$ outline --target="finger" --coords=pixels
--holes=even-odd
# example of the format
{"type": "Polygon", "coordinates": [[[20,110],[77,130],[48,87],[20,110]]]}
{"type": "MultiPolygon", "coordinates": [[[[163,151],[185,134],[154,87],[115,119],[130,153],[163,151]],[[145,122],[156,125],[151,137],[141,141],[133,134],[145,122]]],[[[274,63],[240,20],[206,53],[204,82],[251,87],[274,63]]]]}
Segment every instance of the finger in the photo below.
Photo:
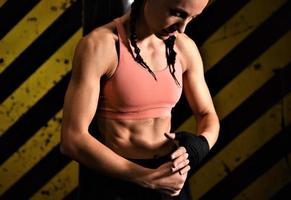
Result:
{"type": "Polygon", "coordinates": [[[172,167],[173,169],[173,162],[171,161],[169,161],[163,164],[159,167],[156,169],[156,173],[155,174],[156,178],[167,176],[171,175],[173,172],[172,167]]]}
{"type": "Polygon", "coordinates": [[[172,168],[172,170],[173,172],[178,171],[182,169],[188,165],[189,165],[189,161],[190,162],[187,158],[186,160],[184,160],[180,163],[179,164],[179,165],[174,168],[172,168]]]}
{"type": "Polygon", "coordinates": [[[175,139],[175,133],[166,133],[164,134],[168,139],[173,140],[175,139]]]}
{"type": "Polygon", "coordinates": [[[180,194],[181,190],[180,188],[180,190],[168,189],[159,189],[159,191],[164,193],[170,196],[176,196],[180,194]]]}
{"type": "Polygon", "coordinates": [[[192,168],[188,165],[183,168],[179,170],[179,174],[182,175],[186,175],[184,174],[188,173],[188,171],[192,168]]]}
{"type": "Polygon", "coordinates": [[[176,168],[177,168],[177,166],[181,163],[182,163],[187,160],[188,156],[189,156],[188,153],[185,153],[175,159],[173,162],[173,167],[176,168]]]}
{"type": "Polygon", "coordinates": [[[178,191],[174,193],[169,196],[178,196],[179,195],[181,191],[178,191]]]}
{"type": "Polygon", "coordinates": [[[171,159],[173,160],[177,158],[183,154],[187,152],[186,151],[185,147],[181,146],[171,154],[171,159]]]}

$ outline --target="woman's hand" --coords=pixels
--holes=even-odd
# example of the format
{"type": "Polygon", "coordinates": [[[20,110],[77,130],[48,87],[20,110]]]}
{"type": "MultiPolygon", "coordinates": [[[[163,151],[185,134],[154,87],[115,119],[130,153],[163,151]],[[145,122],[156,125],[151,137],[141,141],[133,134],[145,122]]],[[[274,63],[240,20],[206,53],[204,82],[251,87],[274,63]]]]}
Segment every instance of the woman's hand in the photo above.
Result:
{"type": "MultiPolygon", "coordinates": [[[[155,189],[159,190],[171,196],[178,196],[181,191],[183,187],[187,177],[187,172],[189,171],[190,167],[187,163],[186,165],[179,165],[179,166],[178,168],[177,166],[175,171],[173,171],[173,162],[168,162],[158,167],[152,175],[152,179],[153,183],[155,189]]],[[[188,163],[188,161],[184,162],[188,163]]]]}
{"type": "Polygon", "coordinates": [[[184,147],[179,147],[176,151],[171,154],[171,158],[172,160],[166,163],[165,163],[156,169],[150,169],[148,173],[143,177],[141,177],[143,180],[139,182],[143,187],[145,187],[158,190],[163,192],[171,196],[178,196],[181,191],[183,187],[187,177],[187,173],[190,169],[189,163],[188,156],[184,147]]]}
{"type": "Polygon", "coordinates": [[[188,155],[189,164],[191,168],[191,170],[187,173],[191,176],[202,161],[207,155],[208,154],[210,149],[208,141],[205,136],[201,135],[203,134],[197,135],[195,134],[190,132],[184,131],[179,131],[175,133],[166,133],[165,136],[170,139],[179,141],[179,147],[183,147],[185,148],[188,155]]]}

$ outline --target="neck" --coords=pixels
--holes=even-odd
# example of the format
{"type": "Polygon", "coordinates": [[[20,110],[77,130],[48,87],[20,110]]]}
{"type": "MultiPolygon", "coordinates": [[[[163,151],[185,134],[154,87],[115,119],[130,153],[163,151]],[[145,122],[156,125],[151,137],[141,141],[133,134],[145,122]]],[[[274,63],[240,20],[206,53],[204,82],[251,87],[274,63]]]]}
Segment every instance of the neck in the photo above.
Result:
{"type": "Polygon", "coordinates": [[[153,34],[151,33],[147,23],[144,17],[143,13],[136,19],[134,30],[135,28],[135,32],[138,38],[138,40],[142,40],[149,37],[153,36],[153,34]]]}

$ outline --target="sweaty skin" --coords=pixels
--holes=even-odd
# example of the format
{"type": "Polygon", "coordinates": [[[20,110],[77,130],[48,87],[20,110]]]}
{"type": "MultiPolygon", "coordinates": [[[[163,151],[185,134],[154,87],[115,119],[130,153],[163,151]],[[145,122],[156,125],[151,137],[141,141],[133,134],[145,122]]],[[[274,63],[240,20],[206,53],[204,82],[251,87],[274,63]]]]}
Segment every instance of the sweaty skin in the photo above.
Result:
{"type": "MultiPolygon", "coordinates": [[[[97,123],[103,138],[101,143],[88,133],[89,126],[94,118],[99,99],[101,78],[109,78],[114,74],[118,61],[118,56],[116,46],[118,39],[114,23],[112,22],[94,30],[83,38],[76,47],[73,61],[72,76],[65,96],[61,137],[61,151],[73,159],[91,168],[101,171],[110,176],[116,177],[134,182],[142,186],[160,190],[172,196],[178,195],[186,179],[189,167],[185,148],[180,147],[176,150],[175,143],[164,135],[170,131],[170,117],[160,117],[141,119],[122,120],[98,118],[92,123],[97,123]],[[139,166],[125,158],[138,158],[142,159],[159,157],[171,153],[172,162],[165,163],[156,169],[149,169],[139,166]]],[[[141,50],[141,55],[154,72],[161,70],[167,65],[163,40],[174,34],[176,38],[175,49],[183,70],[183,89],[186,95],[188,102],[197,121],[197,129],[193,131],[206,137],[211,148],[217,140],[219,129],[219,123],[204,77],[203,66],[199,52],[194,42],[183,33],[187,24],[204,9],[208,1],[204,0],[146,0],[143,13],[140,17],[139,24],[136,28],[138,39],[137,44],[141,50]]],[[[129,12],[120,18],[128,33],[129,12]]]]}
{"type": "Polygon", "coordinates": [[[176,149],[176,146],[174,142],[166,138],[164,134],[165,133],[170,131],[170,117],[165,117],[163,118],[148,119],[136,120],[119,120],[103,119],[105,118],[98,119],[98,123],[100,131],[104,139],[104,144],[105,144],[120,155],[126,158],[138,158],[147,159],[152,158],[161,157],[168,154],[176,149]]]}

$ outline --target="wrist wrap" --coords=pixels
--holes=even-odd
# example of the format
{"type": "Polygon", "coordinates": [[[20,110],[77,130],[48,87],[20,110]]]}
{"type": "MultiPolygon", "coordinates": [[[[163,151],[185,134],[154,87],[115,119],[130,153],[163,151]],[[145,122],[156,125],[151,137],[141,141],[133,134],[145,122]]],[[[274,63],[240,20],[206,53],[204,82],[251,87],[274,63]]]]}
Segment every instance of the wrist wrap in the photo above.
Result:
{"type": "Polygon", "coordinates": [[[190,162],[189,164],[191,168],[191,170],[187,173],[191,175],[192,175],[196,167],[200,164],[204,157],[208,154],[209,150],[209,145],[207,140],[204,136],[200,135],[198,136],[192,133],[184,131],[180,131],[175,133],[176,134],[175,139],[179,141],[179,146],[181,146],[185,147],[188,154],[189,154],[188,158],[190,162]]]}

